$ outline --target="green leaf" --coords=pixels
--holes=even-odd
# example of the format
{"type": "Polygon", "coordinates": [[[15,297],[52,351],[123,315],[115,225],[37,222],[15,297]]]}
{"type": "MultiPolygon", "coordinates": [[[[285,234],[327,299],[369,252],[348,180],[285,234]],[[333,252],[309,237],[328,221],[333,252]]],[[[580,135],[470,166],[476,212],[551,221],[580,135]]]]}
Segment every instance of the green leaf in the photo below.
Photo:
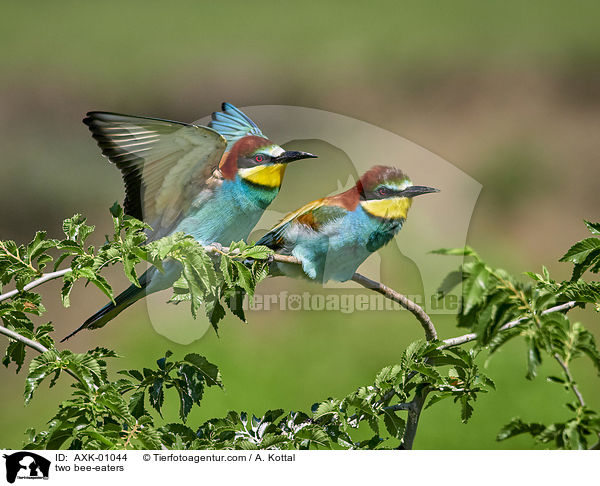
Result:
{"type": "Polygon", "coordinates": [[[217,324],[225,317],[226,313],[224,308],[222,304],[215,298],[205,301],[205,313],[214,329],[215,331],[219,330],[217,324]]]}
{"type": "Polygon", "coordinates": [[[129,411],[133,417],[138,418],[147,413],[146,412],[144,405],[145,396],[145,392],[143,390],[139,390],[132,394],[129,401],[129,411]]]}
{"type": "Polygon", "coordinates": [[[16,373],[19,373],[23,365],[26,353],[24,344],[20,342],[16,341],[12,341],[7,347],[2,363],[7,367],[8,367],[11,361],[15,363],[17,367],[16,369],[16,373]]]}
{"type": "Polygon", "coordinates": [[[584,222],[592,234],[596,235],[600,235],[600,222],[597,222],[593,223],[586,220],[584,220],[584,222]]]}
{"type": "Polygon", "coordinates": [[[448,393],[444,393],[446,394],[440,394],[432,395],[429,400],[425,408],[426,409],[443,400],[452,396],[452,394],[448,393]]]}
{"type": "Polygon", "coordinates": [[[72,289],[74,284],[75,278],[71,273],[66,273],[63,279],[63,285],[61,291],[61,297],[63,305],[66,308],[70,306],[70,293],[72,289]]]}
{"type": "Polygon", "coordinates": [[[331,398],[321,403],[313,405],[313,419],[317,420],[327,416],[335,416],[340,413],[339,406],[340,408],[340,400],[335,400],[331,398]]]}
{"type": "Polygon", "coordinates": [[[580,241],[575,244],[568,250],[566,254],[561,257],[559,261],[564,262],[569,261],[576,264],[581,263],[593,252],[600,251],[600,239],[591,237],[580,241]]]}
{"type": "Polygon", "coordinates": [[[533,380],[537,375],[537,369],[540,364],[542,360],[540,350],[537,344],[534,339],[528,338],[527,340],[528,344],[527,361],[527,370],[526,379],[533,380]]]}
{"type": "Polygon", "coordinates": [[[497,435],[496,440],[501,441],[525,433],[530,434],[535,437],[542,433],[546,429],[544,425],[536,423],[527,424],[518,418],[514,418],[500,430],[497,435]]]}
{"type": "Polygon", "coordinates": [[[433,384],[440,382],[442,378],[438,371],[435,368],[427,366],[423,364],[411,364],[410,369],[419,373],[432,380],[433,380],[433,384]]]}
{"type": "Polygon", "coordinates": [[[241,255],[245,258],[250,258],[260,260],[268,259],[267,258],[274,253],[271,249],[265,246],[260,245],[256,245],[245,250],[241,255]]]}
{"type": "Polygon", "coordinates": [[[464,306],[463,313],[467,315],[473,307],[481,303],[486,292],[488,283],[490,279],[490,273],[485,265],[480,262],[476,262],[463,282],[463,292],[464,306]]]}
{"type": "Polygon", "coordinates": [[[226,256],[222,254],[220,261],[220,269],[224,280],[228,287],[232,287],[234,285],[233,281],[231,264],[231,260],[226,256]]]}
{"type": "Polygon", "coordinates": [[[405,427],[405,420],[397,416],[395,412],[387,410],[384,410],[384,424],[389,434],[394,438],[401,439],[403,435],[405,427]]]}
{"type": "Polygon", "coordinates": [[[207,386],[216,386],[223,387],[221,375],[217,366],[211,363],[204,357],[195,353],[191,353],[184,356],[184,361],[192,365],[204,376],[207,386]]]}
{"type": "Polygon", "coordinates": [[[123,216],[123,211],[122,207],[117,203],[119,202],[115,202],[111,207],[109,210],[113,218],[122,218],[123,216]]]}
{"type": "Polygon", "coordinates": [[[155,378],[150,389],[149,397],[149,401],[152,407],[162,416],[162,406],[164,402],[164,393],[163,386],[164,380],[161,378],[155,378]]]}
{"type": "Polygon", "coordinates": [[[48,350],[32,360],[29,366],[29,371],[25,385],[25,404],[29,403],[33,396],[34,392],[42,381],[49,375],[61,368],[61,365],[58,354],[55,350],[48,350]]]}
{"type": "Polygon", "coordinates": [[[469,397],[466,395],[462,395],[460,399],[461,403],[461,419],[463,423],[467,423],[470,418],[471,417],[473,412],[473,408],[470,403],[469,397]]]}
{"type": "Polygon", "coordinates": [[[99,275],[95,275],[90,281],[97,287],[116,305],[114,298],[111,286],[109,285],[107,280],[103,276],[99,275]]]}
{"type": "Polygon", "coordinates": [[[255,288],[254,287],[254,281],[251,272],[242,262],[232,261],[237,271],[237,277],[236,284],[244,290],[250,297],[253,296],[255,288]]]}
{"type": "Polygon", "coordinates": [[[227,306],[233,314],[237,317],[243,322],[247,322],[244,310],[244,300],[245,294],[243,289],[238,286],[233,286],[235,287],[227,288],[224,292],[223,297],[227,306]]]}
{"type": "Polygon", "coordinates": [[[131,255],[124,254],[122,262],[125,274],[131,283],[138,287],[141,287],[137,276],[135,270],[135,265],[140,262],[138,258],[131,258],[131,255]]]}
{"type": "Polygon", "coordinates": [[[451,256],[469,256],[478,257],[477,253],[469,246],[467,245],[462,248],[444,248],[431,251],[432,254],[446,255],[451,256]]]}
{"type": "Polygon", "coordinates": [[[437,290],[438,298],[442,298],[448,294],[458,285],[463,281],[463,275],[462,271],[453,271],[448,274],[444,279],[437,290]]]}

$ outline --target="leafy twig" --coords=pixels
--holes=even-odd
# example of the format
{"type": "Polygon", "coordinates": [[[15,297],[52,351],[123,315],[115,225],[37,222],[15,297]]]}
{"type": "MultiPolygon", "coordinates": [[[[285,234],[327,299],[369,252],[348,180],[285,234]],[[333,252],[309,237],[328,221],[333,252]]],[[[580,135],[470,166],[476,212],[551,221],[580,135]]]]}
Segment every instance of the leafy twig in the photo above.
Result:
{"type": "Polygon", "coordinates": [[[29,347],[41,353],[47,352],[48,348],[37,342],[29,339],[23,336],[18,333],[7,328],[3,326],[0,326],[0,333],[16,341],[20,342],[29,347]]]}
{"type": "MultiPolygon", "coordinates": [[[[446,339],[442,341],[444,343],[438,349],[444,349],[455,346],[464,344],[477,339],[477,334],[473,333],[469,333],[464,335],[446,339]]],[[[575,307],[576,303],[575,301],[570,301],[547,309],[541,312],[541,315],[545,315],[550,313],[563,311],[567,311],[575,307]]],[[[507,323],[502,326],[499,331],[501,332],[517,326],[529,318],[530,317],[525,316],[507,323]]]]}
{"type": "Polygon", "coordinates": [[[568,381],[568,383],[576,397],[581,406],[581,407],[585,407],[585,403],[583,397],[575,383],[570,372],[568,364],[562,359],[558,353],[554,353],[554,357],[559,364],[562,368],[568,381]]]}
{"type": "MultiPolygon", "coordinates": [[[[37,351],[42,354],[50,350],[42,345],[42,344],[27,338],[18,333],[3,326],[0,326],[0,334],[2,334],[13,340],[20,342],[29,347],[37,351]]],[[[74,378],[79,381],[82,381],[77,375],[68,369],[65,369],[66,373],[74,378]]]]}
{"type": "Polygon", "coordinates": [[[6,247],[4,243],[5,242],[0,241],[0,247],[5,253],[13,258],[17,261],[31,270],[36,273],[40,273],[39,270],[34,267],[29,263],[25,262],[19,255],[17,251],[17,254],[11,253],[6,247]]]}

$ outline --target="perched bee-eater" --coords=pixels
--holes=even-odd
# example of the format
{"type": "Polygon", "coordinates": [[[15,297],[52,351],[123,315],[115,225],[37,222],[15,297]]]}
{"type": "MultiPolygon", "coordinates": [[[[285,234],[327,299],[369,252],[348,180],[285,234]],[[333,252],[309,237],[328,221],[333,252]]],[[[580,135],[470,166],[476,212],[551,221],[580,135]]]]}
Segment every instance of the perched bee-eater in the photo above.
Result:
{"type": "MultiPolygon", "coordinates": [[[[247,238],[263,213],[279,192],[287,164],[292,161],[316,157],[306,152],[287,151],[265,137],[256,124],[242,112],[229,103],[223,103],[221,112],[214,113],[208,127],[164,120],[102,112],[89,112],[83,121],[89,128],[105,156],[121,170],[126,190],[124,212],[146,222],[154,229],[149,235],[149,242],[178,231],[189,234],[202,244],[218,243],[224,245],[247,238]]],[[[133,285],[115,298],[116,304],[109,303],[88,319],[66,339],[82,329],[102,327],[122,311],[147,294],[170,288],[180,273],[180,265],[172,261],[164,263],[164,275],[152,268],[139,277],[141,288],[133,285]]]]}
{"type": "Polygon", "coordinates": [[[374,166],[361,177],[354,187],[342,193],[314,201],[291,213],[259,240],[258,244],[266,245],[278,253],[295,257],[302,262],[302,267],[290,263],[272,262],[271,275],[302,276],[321,282],[349,280],[363,261],[371,254],[389,242],[402,227],[414,197],[423,194],[438,192],[438,189],[413,185],[407,175],[397,168],[385,166],[374,166]]]}

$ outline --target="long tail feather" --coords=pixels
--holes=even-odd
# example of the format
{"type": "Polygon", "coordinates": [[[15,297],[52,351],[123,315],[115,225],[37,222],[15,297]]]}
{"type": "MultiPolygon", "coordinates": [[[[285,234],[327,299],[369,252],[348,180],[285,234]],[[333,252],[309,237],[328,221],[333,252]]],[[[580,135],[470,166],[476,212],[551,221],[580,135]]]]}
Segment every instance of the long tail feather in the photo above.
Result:
{"type": "MultiPolygon", "coordinates": [[[[78,328],[61,340],[62,343],[83,329],[94,329],[102,327],[119,314],[138,300],[145,296],[147,283],[146,279],[140,278],[141,287],[132,285],[114,299],[116,304],[110,302],[89,318],[78,328]]],[[[142,277],[146,275],[145,273],[142,277]]]]}

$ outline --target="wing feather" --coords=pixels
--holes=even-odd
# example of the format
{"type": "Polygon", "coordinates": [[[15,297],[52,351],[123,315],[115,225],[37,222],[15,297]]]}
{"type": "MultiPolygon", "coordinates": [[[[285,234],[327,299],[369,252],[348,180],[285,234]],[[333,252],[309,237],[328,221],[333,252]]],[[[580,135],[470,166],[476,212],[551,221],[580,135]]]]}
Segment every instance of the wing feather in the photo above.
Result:
{"type": "Polygon", "coordinates": [[[300,226],[317,231],[325,224],[345,215],[348,211],[341,206],[328,204],[328,200],[325,198],[310,202],[297,210],[288,214],[275,226],[266,234],[261,238],[257,244],[265,245],[276,251],[285,247],[286,232],[295,226],[300,226]]]}
{"type": "Polygon", "coordinates": [[[126,187],[125,212],[149,223],[154,229],[151,239],[155,239],[168,233],[184,215],[196,196],[211,182],[220,178],[218,165],[228,143],[221,134],[210,128],[166,120],[131,116],[102,112],[90,112],[84,120],[105,156],[121,170],[126,187]]]}
{"type": "Polygon", "coordinates": [[[241,110],[226,102],[222,104],[222,111],[213,113],[211,122],[209,123],[209,127],[217,131],[227,139],[228,146],[228,150],[240,139],[249,135],[253,135],[266,138],[258,126],[246,115],[241,110]]]}

